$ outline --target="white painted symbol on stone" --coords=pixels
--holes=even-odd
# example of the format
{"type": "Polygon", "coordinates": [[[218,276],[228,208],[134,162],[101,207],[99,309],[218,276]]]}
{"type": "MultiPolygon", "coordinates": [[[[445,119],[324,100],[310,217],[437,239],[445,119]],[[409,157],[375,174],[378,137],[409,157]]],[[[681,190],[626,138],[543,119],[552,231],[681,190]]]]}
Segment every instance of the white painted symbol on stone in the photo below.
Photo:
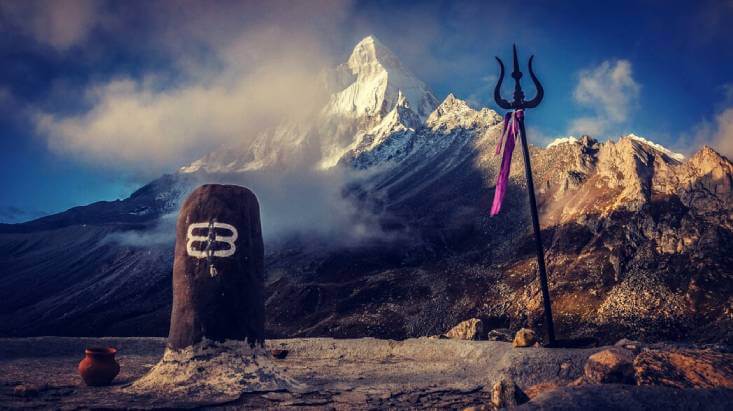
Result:
{"type": "Polygon", "coordinates": [[[238,231],[234,226],[229,224],[216,222],[191,223],[188,228],[186,249],[189,256],[197,258],[226,257],[234,255],[236,251],[235,241],[238,239],[238,231]],[[217,250],[214,249],[214,243],[226,243],[229,248],[217,250]],[[207,235],[194,235],[195,229],[208,229],[207,235]],[[232,235],[219,235],[215,229],[225,229],[230,231],[232,235]],[[206,243],[202,250],[198,250],[193,247],[194,243],[206,243]]]}

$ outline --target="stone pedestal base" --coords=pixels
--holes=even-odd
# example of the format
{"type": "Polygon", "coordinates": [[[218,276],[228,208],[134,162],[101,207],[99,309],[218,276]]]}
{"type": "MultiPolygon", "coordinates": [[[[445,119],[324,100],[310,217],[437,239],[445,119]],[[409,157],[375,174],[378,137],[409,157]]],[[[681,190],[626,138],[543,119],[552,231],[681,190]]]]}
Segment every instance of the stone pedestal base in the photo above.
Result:
{"type": "Polygon", "coordinates": [[[181,350],[167,348],[162,359],[144,376],[125,389],[136,394],[146,393],[169,398],[184,398],[190,401],[210,400],[218,402],[237,399],[244,393],[274,391],[297,391],[302,388],[300,384],[285,375],[274,366],[271,354],[263,348],[251,346],[248,342],[230,340],[219,343],[208,339],[181,350]]]}

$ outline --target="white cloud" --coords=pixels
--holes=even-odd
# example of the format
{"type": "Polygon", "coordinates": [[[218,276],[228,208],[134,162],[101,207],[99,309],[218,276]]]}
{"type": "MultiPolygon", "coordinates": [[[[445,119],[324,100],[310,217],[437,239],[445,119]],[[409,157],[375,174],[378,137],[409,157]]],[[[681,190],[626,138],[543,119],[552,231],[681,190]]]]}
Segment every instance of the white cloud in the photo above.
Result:
{"type": "Polygon", "coordinates": [[[697,126],[697,132],[693,138],[697,145],[703,144],[707,144],[711,146],[721,153],[729,158],[733,158],[733,107],[728,107],[717,114],[713,123],[705,121],[697,126]]]}
{"type": "Polygon", "coordinates": [[[578,104],[591,110],[594,114],[590,116],[584,116],[571,121],[568,132],[572,134],[585,134],[598,135],[608,131],[611,127],[621,125],[628,120],[632,111],[638,104],[640,85],[634,80],[631,63],[627,60],[617,60],[613,61],[605,61],[596,67],[584,70],[580,72],[578,83],[574,91],[573,97],[578,104]]]}
{"type": "Polygon", "coordinates": [[[479,86],[466,98],[466,102],[472,107],[477,109],[488,106],[494,103],[493,98],[493,91],[497,81],[498,77],[496,74],[488,74],[490,75],[482,76],[479,80],[479,86]]]}
{"type": "Polygon", "coordinates": [[[48,138],[49,146],[55,151],[109,167],[135,168],[150,176],[185,163],[195,157],[224,143],[249,139],[265,128],[281,121],[287,116],[298,116],[322,98],[317,87],[315,61],[296,54],[278,59],[281,64],[266,62],[254,71],[244,73],[231,67],[237,74],[221,71],[172,89],[162,89],[155,77],[140,81],[118,79],[89,89],[86,94],[93,107],[89,111],[78,115],[64,116],[47,113],[36,114],[36,125],[39,132],[48,138]]]}
{"type": "Polygon", "coordinates": [[[85,40],[90,32],[99,21],[98,3],[91,0],[27,0],[23,1],[8,1],[0,4],[0,10],[7,18],[6,23],[16,30],[24,32],[34,38],[38,42],[49,45],[59,50],[65,50],[85,40]]]}
{"type": "Polygon", "coordinates": [[[721,153],[733,159],[733,108],[728,108],[719,114],[716,119],[717,130],[713,138],[713,144],[721,153]]]}
{"type": "Polygon", "coordinates": [[[544,147],[555,139],[549,135],[545,134],[540,128],[529,126],[527,129],[527,134],[528,144],[534,145],[540,147],[544,147]]]}
{"type": "Polygon", "coordinates": [[[598,136],[604,133],[607,126],[607,122],[605,119],[598,117],[581,117],[571,121],[568,132],[572,135],[583,135],[598,136]]]}
{"type": "Polygon", "coordinates": [[[74,114],[40,111],[34,115],[36,130],[46,138],[54,151],[109,168],[131,171],[139,178],[148,178],[176,168],[223,144],[247,141],[263,130],[290,117],[304,116],[323,104],[324,92],[319,80],[320,71],[331,64],[331,55],[322,48],[333,27],[313,26],[313,19],[323,19],[337,26],[349,4],[323,1],[289,7],[284,3],[276,3],[270,7],[242,5],[233,10],[223,8],[211,10],[195,2],[192,10],[173,8],[169,17],[175,24],[168,21],[153,23],[155,34],[150,36],[161,53],[170,58],[177,72],[168,74],[151,72],[141,78],[121,77],[98,83],[84,90],[89,111],[74,114]],[[283,8],[283,13],[272,12],[283,8]]]}

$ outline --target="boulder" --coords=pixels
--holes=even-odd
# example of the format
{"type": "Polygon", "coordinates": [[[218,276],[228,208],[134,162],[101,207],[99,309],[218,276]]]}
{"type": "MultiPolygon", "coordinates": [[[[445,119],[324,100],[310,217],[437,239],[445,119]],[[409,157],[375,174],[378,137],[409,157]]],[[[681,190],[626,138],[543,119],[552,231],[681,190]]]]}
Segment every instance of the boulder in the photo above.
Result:
{"type": "Polygon", "coordinates": [[[717,352],[709,350],[689,349],[681,349],[672,351],[649,350],[641,353],[636,357],[634,363],[637,385],[659,385],[680,388],[722,388],[733,389],[733,354],[717,352]]]}
{"type": "Polygon", "coordinates": [[[533,330],[525,328],[521,328],[515,335],[513,342],[513,347],[528,347],[532,346],[537,342],[537,338],[535,333],[533,330]]]}
{"type": "Polygon", "coordinates": [[[246,340],[251,344],[264,342],[264,300],[263,269],[264,253],[258,202],[254,194],[243,186],[208,184],[196,188],[182,205],[177,222],[173,274],[173,302],[168,344],[171,349],[183,349],[206,339],[214,341],[246,340]]]}
{"type": "Polygon", "coordinates": [[[497,341],[512,342],[513,338],[513,334],[510,329],[504,328],[500,328],[498,329],[494,329],[488,332],[487,339],[490,341],[497,341]]]}
{"type": "Polygon", "coordinates": [[[472,318],[461,322],[448,331],[445,336],[451,339],[466,340],[482,340],[484,333],[484,328],[482,320],[476,318],[472,318]]]}
{"type": "Polygon", "coordinates": [[[494,407],[499,408],[507,408],[514,407],[528,401],[528,397],[514,382],[510,377],[501,377],[493,386],[491,392],[491,402],[494,407]]]}
{"type": "Polygon", "coordinates": [[[585,364],[584,369],[583,381],[586,383],[596,384],[611,383],[634,384],[634,367],[633,365],[634,357],[633,353],[625,349],[614,347],[596,353],[590,356],[585,364]]]}

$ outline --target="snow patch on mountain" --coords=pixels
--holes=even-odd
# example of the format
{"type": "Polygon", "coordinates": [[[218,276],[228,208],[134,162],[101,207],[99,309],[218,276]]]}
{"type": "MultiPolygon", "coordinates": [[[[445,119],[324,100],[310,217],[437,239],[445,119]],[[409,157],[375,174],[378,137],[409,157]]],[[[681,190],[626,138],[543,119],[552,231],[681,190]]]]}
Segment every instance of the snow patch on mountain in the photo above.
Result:
{"type": "Polygon", "coordinates": [[[578,143],[579,139],[573,136],[569,136],[567,137],[563,137],[557,138],[547,145],[546,148],[550,149],[549,148],[563,144],[571,144],[578,143]]]}
{"type": "MultiPolygon", "coordinates": [[[[674,152],[665,147],[646,138],[645,138],[632,133],[623,137],[643,144],[657,151],[665,154],[669,157],[678,161],[682,161],[686,158],[683,154],[674,152]]],[[[547,145],[546,148],[549,148],[563,144],[575,144],[580,143],[579,139],[573,136],[569,136],[567,137],[563,137],[557,138],[547,145]]]]}
{"type": "Polygon", "coordinates": [[[342,160],[357,169],[364,169],[376,166],[383,170],[401,163],[420,164],[429,159],[444,155],[442,163],[449,169],[451,165],[465,159],[474,148],[471,142],[475,142],[489,130],[501,126],[502,117],[494,111],[487,108],[477,110],[472,108],[464,101],[450,94],[428,117],[424,125],[412,128],[397,128],[390,132],[383,141],[367,150],[353,152],[342,160]]]}
{"type": "Polygon", "coordinates": [[[365,153],[374,151],[373,163],[392,160],[399,154],[404,152],[407,144],[410,144],[410,138],[422,124],[420,118],[410,108],[405,96],[399,91],[397,104],[377,125],[366,131],[357,133],[351,145],[329,157],[324,158],[320,165],[322,169],[333,167],[339,163],[347,162],[365,153]]]}
{"type": "Polygon", "coordinates": [[[684,154],[673,152],[665,147],[652,141],[632,133],[624,136],[631,139],[642,143],[653,148],[658,151],[663,153],[672,158],[678,161],[683,161],[685,158],[684,154]]]}
{"type": "MultiPolygon", "coordinates": [[[[397,101],[395,107],[385,115],[375,126],[363,131],[359,131],[354,135],[352,143],[345,147],[337,147],[319,163],[319,169],[327,169],[335,166],[340,162],[353,158],[363,153],[371,151],[386,143],[392,136],[400,134],[411,134],[422,125],[421,119],[415,112],[410,109],[409,103],[401,91],[398,91],[397,101]]],[[[399,151],[404,144],[400,142],[398,145],[390,144],[388,151],[399,151]]],[[[386,155],[391,158],[390,154],[384,154],[386,155]]]]}

